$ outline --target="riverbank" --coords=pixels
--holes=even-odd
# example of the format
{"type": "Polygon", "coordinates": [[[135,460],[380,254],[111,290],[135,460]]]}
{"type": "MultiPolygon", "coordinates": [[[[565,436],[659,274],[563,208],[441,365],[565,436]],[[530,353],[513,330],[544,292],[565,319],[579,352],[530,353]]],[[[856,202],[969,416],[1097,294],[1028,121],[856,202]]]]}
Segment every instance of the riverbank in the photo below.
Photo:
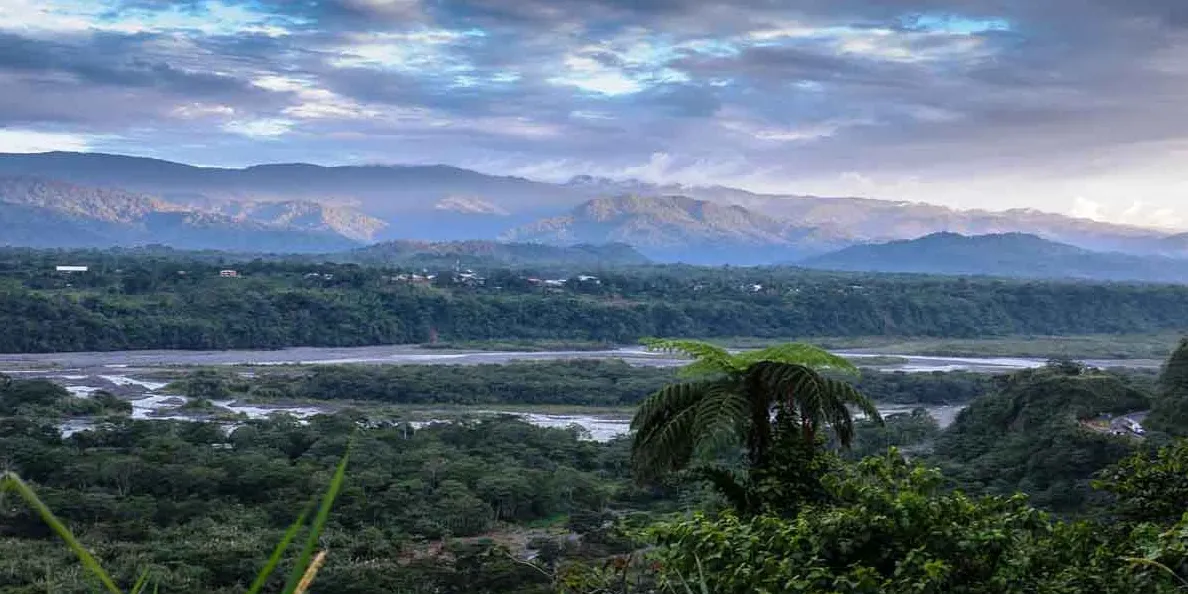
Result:
{"type": "Polygon", "coordinates": [[[947,357],[1011,357],[1045,359],[1128,359],[1166,360],[1183,336],[1181,332],[1159,333],[1074,335],[1066,336],[1038,335],[1019,335],[967,339],[913,338],[877,336],[859,337],[827,337],[774,339],[741,338],[713,339],[708,342],[732,348],[756,348],[784,342],[803,340],[830,350],[841,350],[858,353],[876,352],[887,356],[908,355],[947,357]]]}

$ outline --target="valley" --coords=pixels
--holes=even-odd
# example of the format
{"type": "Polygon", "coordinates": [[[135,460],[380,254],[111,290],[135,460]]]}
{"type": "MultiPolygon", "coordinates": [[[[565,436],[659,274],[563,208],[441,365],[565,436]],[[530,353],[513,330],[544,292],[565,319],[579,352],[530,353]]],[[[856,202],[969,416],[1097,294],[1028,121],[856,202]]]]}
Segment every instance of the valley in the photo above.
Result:
{"type": "MultiPolygon", "coordinates": [[[[388,590],[439,594],[477,579],[498,581],[484,593],[566,592],[554,583],[561,571],[582,585],[573,594],[604,591],[628,573],[645,584],[664,581],[663,566],[630,560],[653,551],[683,552],[637,531],[683,529],[745,507],[709,468],[718,468],[777,505],[818,496],[831,514],[850,509],[840,495],[802,495],[767,486],[742,445],[708,443],[688,450],[701,466],[650,479],[640,474],[649,412],[666,397],[696,395],[698,382],[728,382],[699,396],[707,399],[764,382],[773,424],[790,454],[810,456],[810,462],[780,470],[780,482],[858,480],[864,494],[889,492],[857,474],[879,464],[912,464],[911,477],[934,473],[961,490],[994,497],[1025,491],[1041,509],[1094,521],[1123,499],[1097,492],[1095,477],[1188,428],[1178,392],[1167,392],[1170,362],[1188,356],[1181,340],[1188,289],[1179,286],[816,271],[792,267],[671,266],[635,260],[631,246],[550,247],[470,242],[449,247],[401,244],[370,248],[355,262],[328,262],[304,254],[253,258],[164,248],[66,251],[0,249],[0,352],[0,463],[15,470],[124,583],[145,571],[184,590],[231,594],[254,576],[267,551],[349,451],[349,469],[321,537],[333,556],[318,579],[328,587],[371,592],[380,579],[388,590]],[[848,398],[805,447],[803,423],[785,424],[787,380],[766,375],[772,367],[801,376],[804,389],[848,398]],[[648,335],[676,337],[657,344],[648,335]]],[[[26,585],[46,564],[63,570],[44,580],[55,592],[90,592],[88,576],[64,571],[74,563],[19,501],[1,509],[0,549],[0,578],[26,585]]],[[[1149,542],[1113,539],[1104,532],[1070,544],[1126,551],[1149,542]]],[[[946,491],[916,490],[922,502],[962,496],[946,491]]],[[[711,422],[732,407],[701,407],[711,422]]],[[[997,522],[998,503],[978,503],[997,522]]]]}

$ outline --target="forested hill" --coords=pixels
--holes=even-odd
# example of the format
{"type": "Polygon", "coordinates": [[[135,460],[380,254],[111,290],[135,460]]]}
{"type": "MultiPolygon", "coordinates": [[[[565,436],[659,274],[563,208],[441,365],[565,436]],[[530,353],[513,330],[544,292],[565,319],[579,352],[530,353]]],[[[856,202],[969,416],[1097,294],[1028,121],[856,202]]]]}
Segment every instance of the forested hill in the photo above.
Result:
{"type": "Polygon", "coordinates": [[[441,269],[433,278],[415,278],[396,269],[325,263],[270,261],[208,263],[135,257],[61,262],[93,266],[84,274],[57,273],[42,259],[23,255],[0,260],[0,322],[7,330],[0,338],[0,352],[38,352],[75,350],[277,348],[287,346],[347,346],[489,339],[557,339],[633,343],[643,336],[704,337],[926,336],[971,337],[1019,334],[1053,335],[1181,330],[1187,322],[1188,287],[1048,282],[1017,282],[936,277],[814,273],[795,269],[652,267],[580,273],[564,278],[535,277],[532,270],[489,269],[471,275],[441,269]],[[223,269],[235,270],[236,278],[219,277],[223,269]]]}
{"type": "Polygon", "coordinates": [[[1117,253],[1096,252],[1022,233],[1013,233],[967,236],[954,233],[935,233],[917,239],[848,247],[835,252],[803,260],[800,264],[811,268],[846,271],[890,272],[1037,278],[1058,278],[1158,282],[1188,282],[1188,260],[1157,256],[1145,256],[1117,253]]]}

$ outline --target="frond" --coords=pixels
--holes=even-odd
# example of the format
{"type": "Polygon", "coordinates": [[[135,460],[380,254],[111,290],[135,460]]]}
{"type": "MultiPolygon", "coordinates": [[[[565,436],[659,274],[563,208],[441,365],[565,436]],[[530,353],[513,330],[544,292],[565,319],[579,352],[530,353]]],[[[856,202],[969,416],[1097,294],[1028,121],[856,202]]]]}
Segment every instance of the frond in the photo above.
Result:
{"type": "Polygon", "coordinates": [[[733,356],[746,367],[764,361],[802,365],[810,368],[822,370],[834,370],[857,374],[859,369],[846,359],[823,349],[806,343],[785,343],[756,350],[746,351],[733,356]]]}
{"type": "Polygon", "coordinates": [[[633,463],[641,474],[652,475],[681,467],[689,460],[697,444],[696,428],[699,405],[714,389],[710,382],[671,384],[653,394],[642,403],[632,420],[631,429],[635,433],[632,445],[632,455],[633,463]]]}
{"type": "Polygon", "coordinates": [[[773,404],[781,401],[789,402],[793,399],[804,402],[813,402],[819,396],[820,382],[824,378],[811,368],[803,364],[771,361],[758,361],[748,368],[747,382],[751,390],[763,393],[773,404]]]}
{"type": "Polygon", "coordinates": [[[866,418],[879,424],[883,424],[883,420],[874,402],[857,390],[853,385],[841,380],[826,377],[826,381],[830,384],[829,391],[838,395],[838,398],[851,408],[855,408],[862,412],[866,418]]]}
{"type": "Polygon", "coordinates": [[[704,342],[691,340],[658,339],[652,338],[641,341],[648,350],[656,352],[677,353],[690,357],[694,361],[680,370],[684,377],[694,377],[717,374],[726,374],[739,372],[746,368],[742,365],[727,350],[704,342]]]}
{"type": "Polygon", "coordinates": [[[749,385],[770,395],[773,402],[780,402],[789,407],[802,421],[806,421],[814,428],[826,425],[834,430],[843,446],[847,447],[852,443],[854,432],[851,407],[857,408],[869,418],[881,423],[881,418],[874,404],[850,384],[844,381],[823,376],[813,369],[800,364],[795,364],[761,361],[751,366],[748,372],[749,385]]]}
{"type": "Polygon", "coordinates": [[[745,396],[731,386],[724,382],[715,384],[697,407],[694,429],[696,449],[710,449],[727,444],[738,443],[744,432],[749,416],[749,403],[745,396]]]}

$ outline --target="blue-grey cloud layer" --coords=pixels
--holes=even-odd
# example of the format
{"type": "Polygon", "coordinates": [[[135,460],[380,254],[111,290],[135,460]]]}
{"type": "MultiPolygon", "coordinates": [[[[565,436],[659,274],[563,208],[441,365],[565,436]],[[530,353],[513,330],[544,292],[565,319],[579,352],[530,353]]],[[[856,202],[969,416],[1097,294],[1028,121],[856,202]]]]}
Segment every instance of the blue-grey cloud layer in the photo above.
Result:
{"type": "Polygon", "coordinates": [[[281,160],[443,162],[550,177],[588,172],[705,183],[737,183],[764,190],[858,193],[986,207],[1027,205],[1172,225],[1188,225],[1188,189],[1176,165],[1188,150],[1188,4],[1180,0],[835,0],[708,2],[697,0],[370,0],[308,1],[0,0],[0,143],[56,138],[104,149],[223,164],[281,160]]]}

